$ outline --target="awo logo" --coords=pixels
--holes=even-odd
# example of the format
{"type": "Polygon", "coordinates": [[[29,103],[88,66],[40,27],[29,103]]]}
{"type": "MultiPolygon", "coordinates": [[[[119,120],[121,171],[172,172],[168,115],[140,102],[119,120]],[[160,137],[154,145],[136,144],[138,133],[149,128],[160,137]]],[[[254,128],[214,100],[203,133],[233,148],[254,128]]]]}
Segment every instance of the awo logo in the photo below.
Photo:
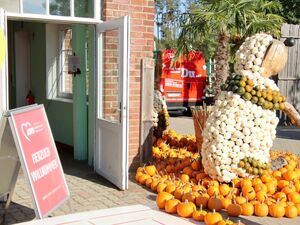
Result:
{"type": "Polygon", "coordinates": [[[201,77],[201,74],[197,75],[196,76],[195,71],[191,71],[185,68],[181,68],[181,77],[184,78],[188,78],[188,77],[192,78],[201,77]]]}
{"type": "Polygon", "coordinates": [[[35,135],[35,130],[32,126],[30,122],[27,121],[27,122],[21,124],[21,127],[22,133],[26,139],[30,142],[31,142],[30,136],[31,137],[34,133],[35,135]]]}

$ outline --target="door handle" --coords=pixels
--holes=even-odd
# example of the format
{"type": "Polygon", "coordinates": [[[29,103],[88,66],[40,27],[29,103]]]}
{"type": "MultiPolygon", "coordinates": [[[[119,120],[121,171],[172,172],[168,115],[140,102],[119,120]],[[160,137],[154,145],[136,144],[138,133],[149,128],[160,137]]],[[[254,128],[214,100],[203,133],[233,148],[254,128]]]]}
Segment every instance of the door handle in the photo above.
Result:
{"type": "Polygon", "coordinates": [[[119,110],[118,108],[119,116],[119,121],[121,124],[122,120],[122,109],[121,111],[122,107],[122,102],[119,102],[119,110]]]}

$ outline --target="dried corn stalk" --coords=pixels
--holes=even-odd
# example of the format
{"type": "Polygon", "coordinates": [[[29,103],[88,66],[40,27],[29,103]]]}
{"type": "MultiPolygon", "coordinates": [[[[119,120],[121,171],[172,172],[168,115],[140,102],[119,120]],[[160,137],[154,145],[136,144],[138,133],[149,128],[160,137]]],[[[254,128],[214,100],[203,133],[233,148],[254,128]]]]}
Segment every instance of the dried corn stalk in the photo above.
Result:
{"type": "Polygon", "coordinates": [[[211,106],[208,107],[204,104],[203,106],[199,106],[191,107],[191,109],[194,125],[196,139],[198,152],[200,153],[201,152],[201,148],[203,141],[202,131],[204,130],[206,121],[208,117],[211,112],[211,106]]]}

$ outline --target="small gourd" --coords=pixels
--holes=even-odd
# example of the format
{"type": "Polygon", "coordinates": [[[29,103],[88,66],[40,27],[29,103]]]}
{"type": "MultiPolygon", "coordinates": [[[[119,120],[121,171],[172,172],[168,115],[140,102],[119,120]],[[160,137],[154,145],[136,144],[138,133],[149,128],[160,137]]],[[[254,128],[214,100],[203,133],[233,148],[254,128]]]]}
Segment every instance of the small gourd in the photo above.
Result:
{"type": "Polygon", "coordinates": [[[288,218],[294,218],[298,216],[298,210],[296,206],[289,204],[285,209],[285,216],[288,218]]]}
{"type": "Polygon", "coordinates": [[[207,213],[204,219],[204,221],[206,225],[215,225],[219,223],[219,222],[223,220],[223,219],[220,213],[217,213],[214,209],[213,212],[211,212],[207,213]]]}
{"type": "Polygon", "coordinates": [[[247,216],[252,216],[254,213],[254,208],[253,204],[252,204],[247,201],[247,202],[241,205],[242,213],[242,215],[247,216]]]}
{"type": "Polygon", "coordinates": [[[207,206],[208,206],[208,209],[213,210],[215,210],[217,212],[221,211],[222,209],[223,208],[221,199],[219,198],[215,195],[215,196],[209,198],[207,206]]]}
{"type": "Polygon", "coordinates": [[[191,202],[185,201],[186,202],[179,203],[177,206],[177,214],[182,217],[187,218],[192,217],[193,212],[197,209],[196,208],[195,204],[191,202]]]}
{"type": "Polygon", "coordinates": [[[166,201],[165,204],[165,211],[168,213],[173,214],[177,212],[177,205],[181,203],[178,199],[175,199],[174,197],[171,199],[166,201]]]}
{"type": "Polygon", "coordinates": [[[258,203],[256,204],[255,204],[254,208],[254,212],[256,216],[260,217],[264,217],[268,215],[269,212],[268,207],[265,203],[258,203]]]}
{"type": "Polygon", "coordinates": [[[202,209],[202,205],[200,205],[200,210],[197,210],[193,212],[192,217],[194,219],[197,221],[204,221],[204,219],[207,213],[206,211],[202,209]]]}
{"type": "Polygon", "coordinates": [[[279,205],[279,200],[277,200],[277,203],[273,204],[272,203],[269,207],[269,213],[272,217],[279,218],[283,217],[285,214],[285,209],[280,203],[279,205]]]}
{"type": "Polygon", "coordinates": [[[234,202],[227,207],[227,212],[229,216],[233,216],[238,217],[240,214],[241,216],[242,210],[242,209],[240,205],[235,202],[235,199],[234,202]]]}
{"type": "Polygon", "coordinates": [[[203,205],[202,206],[203,208],[207,208],[208,201],[209,199],[209,195],[207,194],[201,194],[203,195],[199,195],[198,198],[197,196],[195,202],[197,206],[203,205]]]}
{"type": "Polygon", "coordinates": [[[166,201],[172,199],[174,196],[171,194],[166,192],[162,192],[158,194],[156,199],[156,203],[157,205],[160,209],[164,209],[165,207],[165,205],[166,201]]]}

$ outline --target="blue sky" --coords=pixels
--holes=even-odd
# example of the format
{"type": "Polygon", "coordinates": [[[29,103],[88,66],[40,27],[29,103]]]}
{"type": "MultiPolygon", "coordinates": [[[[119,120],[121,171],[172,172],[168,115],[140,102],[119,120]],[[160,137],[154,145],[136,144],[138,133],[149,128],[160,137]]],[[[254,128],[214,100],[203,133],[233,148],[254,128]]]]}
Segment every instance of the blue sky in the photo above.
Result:
{"type": "MultiPolygon", "coordinates": [[[[181,12],[184,12],[185,10],[185,3],[189,0],[181,0],[181,4],[180,8],[181,12]]],[[[154,31],[156,38],[158,35],[157,36],[158,32],[157,27],[155,22],[155,33],[154,31]]]]}

